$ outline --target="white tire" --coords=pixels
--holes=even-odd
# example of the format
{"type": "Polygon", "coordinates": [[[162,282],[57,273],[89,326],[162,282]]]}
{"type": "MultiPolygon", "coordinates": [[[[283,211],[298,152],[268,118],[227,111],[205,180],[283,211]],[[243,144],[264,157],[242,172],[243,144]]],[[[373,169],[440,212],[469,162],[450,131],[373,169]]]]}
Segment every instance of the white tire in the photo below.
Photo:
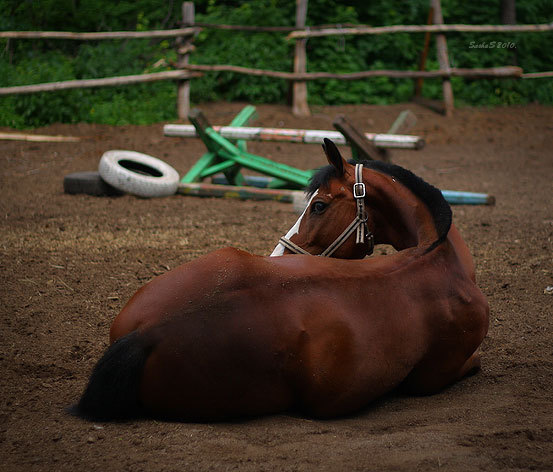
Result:
{"type": "Polygon", "coordinates": [[[165,162],[151,156],[134,151],[122,150],[109,150],[102,155],[99,165],[99,173],[103,180],[115,188],[125,192],[145,198],[169,196],[175,194],[178,188],[179,176],[176,170],[165,162]]]}

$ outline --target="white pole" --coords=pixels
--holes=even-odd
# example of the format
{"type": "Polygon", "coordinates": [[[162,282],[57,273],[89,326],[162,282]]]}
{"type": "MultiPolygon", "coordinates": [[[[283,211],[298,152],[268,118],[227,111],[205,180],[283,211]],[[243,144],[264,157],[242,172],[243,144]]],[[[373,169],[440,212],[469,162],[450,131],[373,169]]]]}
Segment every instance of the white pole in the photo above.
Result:
{"type": "MultiPolygon", "coordinates": [[[[343,135],[339,131],[320,130],[285,129],[279,128],[244,127],[218,126],[213,126],[213,129],[226,139],[240,139],[254,141],[276,141],[313,144],[322,144],[324,138],[330,139],[337,144],[343,145],[347,144],[343,135]]],[[[385,134],[365,133],[365,136],[377,147],[389,148],[412,149],[422,149],[426,143],[420,136],[385,134]]],[[[164,135],[172,137],[199,137],[193,125],[168,124],[164,126],[164,135]]]]}

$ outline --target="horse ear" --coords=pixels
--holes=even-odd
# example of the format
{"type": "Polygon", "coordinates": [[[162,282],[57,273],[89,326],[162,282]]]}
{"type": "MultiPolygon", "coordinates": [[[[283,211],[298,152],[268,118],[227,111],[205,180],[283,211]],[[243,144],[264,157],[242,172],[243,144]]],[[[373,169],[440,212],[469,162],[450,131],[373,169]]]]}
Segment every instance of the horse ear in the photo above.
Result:
{"type": "Polygon", "coordinates": [[[345,159],[341,155],[336,145],[330,139],[324,138],[323,143],[323,149],[326,155],[328,161],[331,165],[335,167],[339,176],[343,175],[346,163],[345,159]]]}

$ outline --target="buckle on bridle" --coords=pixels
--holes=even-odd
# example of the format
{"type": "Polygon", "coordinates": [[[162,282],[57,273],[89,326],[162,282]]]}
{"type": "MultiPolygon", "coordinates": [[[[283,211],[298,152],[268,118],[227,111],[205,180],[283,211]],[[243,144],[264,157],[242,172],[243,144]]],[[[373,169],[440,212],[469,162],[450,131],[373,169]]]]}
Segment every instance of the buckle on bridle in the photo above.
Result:
{"type": "Polygon", "coordinates": [[[356,182],[353,186],[353,197],[357,199],[364,198],[366,194],[365,184],[362,182],[356,182]]]}
{"type": "MultiPolygon", "coordinates": [[[[355,232],[356,234],[356,244],[364,244],[368,238],[368,254],[372,254],[374,247],[374,236],[370,231],[367,224],[368,216],[365,210],[364,201],[366,194],[366,189],[365,185],[362,181],[362,174],[363,164],[356,164],[355,171],[355,182],[353,186],[353,196],[356,202],[357,210],[357,215],[350,225],[318,256],[329,257],[355,232]]],[[[311,254],[291,241],[283,237],[279,241],[284,247],[297,254],[311,254]]]]}

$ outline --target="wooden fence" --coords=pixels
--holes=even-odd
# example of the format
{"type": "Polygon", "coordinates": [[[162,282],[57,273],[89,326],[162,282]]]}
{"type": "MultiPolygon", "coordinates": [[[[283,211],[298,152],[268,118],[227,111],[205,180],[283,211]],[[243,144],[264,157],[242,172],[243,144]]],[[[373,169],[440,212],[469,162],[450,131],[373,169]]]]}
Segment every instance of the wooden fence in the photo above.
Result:
{"type": "Polygon", "coordinates": [[[256,76],[264,76],[293,81],[293,113],[300,116],[308,116],[309,112],[306,82],[312,80],[336,79],[341,80],[356,80],[374,77],[406,78],[417,79],[415,98],[423,100],[420,94],[423,78],[441,78],[443,86],[443,110],[446,115],[451,115],[454,107],[454,99],[450,79],[457,76],[476,79],[500,77],[535,78],[553,77],[553,72],[541,72],[524,74],[521,68],[510,66],[474,69],[463,69],[450,67],[445,34],[450,32],[513,33],[553,31],[553,23],[534,25],[484,25],[444,24],[440,0],[430,0],[428,25],[399,25],[375,27],[364,25],[324,25],[305,27],[308,0],[296,0],[297,7],[295,27],[266,27],[195,23],[193,2],[184,2],[182,6],[182,29],[133,32],[98,32],[90,33],[31,31],[0,31],[0,39],[44,39],[95,40],[141,38],[175,38],[177,57],[175,70],[118,77],[66,81],[10,87],[0,87],[0,95],[31,93],[79,88],[122,85],[172,79],[177,82],[177,110],[179,119],[185,119],[190,109],[190,80],[207,72],[231,72],[256,76]],[[306,42],[308,38],[335,35],[368,35],[425,32],[425,41],[418,70],[371,70],[352,73],[306,72],[306,42]],[[287,72],[257,69],[230,65],[205,65],[189,64],[190,55],[195,49],[193,39],[203,28],[263,32],[274,32],[289,33],[287,39],[295,41],[294,72],[287,72]],[[431,33],[435,33],[439,70],[428,71],[424,69],[431,33]]]}

